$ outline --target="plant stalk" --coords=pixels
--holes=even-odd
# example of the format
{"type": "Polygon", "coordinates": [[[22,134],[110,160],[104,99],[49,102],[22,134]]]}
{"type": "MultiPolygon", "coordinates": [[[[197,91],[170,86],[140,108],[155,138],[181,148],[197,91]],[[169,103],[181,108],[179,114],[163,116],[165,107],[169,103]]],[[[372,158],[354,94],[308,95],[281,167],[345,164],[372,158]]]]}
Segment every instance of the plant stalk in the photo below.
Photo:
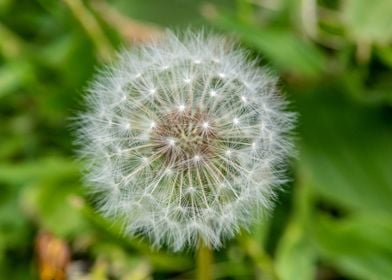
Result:
{"type": "Polygon", "coordinates": [[[197,254],[197,264],[196,279],[199,280],[212,280],[212,272],[213,257],[213,253],[212,249],[207,246],[204,242],[205,241],[200,241],[199,246],[197,254]]]}

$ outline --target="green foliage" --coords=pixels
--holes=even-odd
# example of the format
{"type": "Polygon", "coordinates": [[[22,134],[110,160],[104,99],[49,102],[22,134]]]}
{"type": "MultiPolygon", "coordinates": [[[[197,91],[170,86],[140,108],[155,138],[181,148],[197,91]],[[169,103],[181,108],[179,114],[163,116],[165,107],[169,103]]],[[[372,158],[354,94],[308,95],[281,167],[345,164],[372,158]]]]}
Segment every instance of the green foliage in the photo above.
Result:
{"type": "Polygon", "coordinates": [[[392,10],[392,1],[376,0],[370,4],[367,0],[350,0],[345,2],[343,9],[343,14],[347,27],[347,33],[355,40],[383,43],[388,43],[392,38],[392,31],[390,27],[392,24],[392,19],[389,12],[392,10]]]}
{"type": "Polygon", "coordinates": [[[242,41],[259,52],[262,56],[272,62],[279,71],[287,71],[297,75],[308,77],[311,76],[316,77],[322,74],[322,71],[325,67],[326,60],[321,51],[311,44],[300,38],[290,30],[286,28],[278,28],[272,27],[265,30],[253,25],[239,22],[229,17],[222,16],[216,20],[217,25],[228,31],[232,31],[238,34],[242,41]]]}
{"type": "MultiPolygon", "coordinates": [[[[189,279],[195,276],[193,251],[174,255],[164,251],[153,251],[145,241],[121,236],[121,222],[113,224],[96,213],[81,183],[81,163],[74,160],[71,132],[69,128],[70,118],[83,107],[80,97],[95,68],[108,59],[114,50],[131,43],[129,29],[139,28],[129,17],[142,21],[151,21],[155,27],[186,27],[190,25],[203,25],[235,37],[251,51],[251,57],[258,57],[281,77],[281,87],[292,103],[292,108],[300,113],[297,134],[299,154],[292,164],[291,180],[279,196],[276,209],[249,233],[244,233],[215,254],[214,275],[221,279],[392,279],[392,70],[391,0],[281,1],[136,1],[114,0],[108,1],[118,22],[99,8],[103,1],[0,0],[0,279],[36,279],[38,270],[34,253],[34,241],[38,231],[48,231],[69,243],[73,267],[81,263],[92,279],[189,279]]],[[[148,33],[151,27],[141,30],[148,33]]]]}

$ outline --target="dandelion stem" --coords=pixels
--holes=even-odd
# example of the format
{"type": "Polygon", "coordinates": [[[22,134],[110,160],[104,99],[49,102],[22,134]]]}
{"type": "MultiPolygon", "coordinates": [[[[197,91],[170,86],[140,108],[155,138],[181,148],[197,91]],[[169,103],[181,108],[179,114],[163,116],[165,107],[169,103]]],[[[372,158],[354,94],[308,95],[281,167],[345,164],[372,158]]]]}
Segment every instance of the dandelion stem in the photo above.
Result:
{"type": "Polygon", "coordinates": [[[196,270],[197,276],[196,280],[208,280],[212,279],[212,268],[213,256],[213,252],[204,242],[204,241],[199,242],[199,246],[197,254],[197,272],[196,270]]]}

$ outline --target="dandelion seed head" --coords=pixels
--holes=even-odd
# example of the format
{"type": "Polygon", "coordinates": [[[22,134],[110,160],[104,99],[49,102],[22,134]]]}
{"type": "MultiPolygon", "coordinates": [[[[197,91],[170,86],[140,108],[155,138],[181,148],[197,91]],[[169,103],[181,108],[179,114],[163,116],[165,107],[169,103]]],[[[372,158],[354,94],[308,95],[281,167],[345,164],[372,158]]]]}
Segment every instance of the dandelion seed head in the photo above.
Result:
{"type": "Polygon", "coordinates": [[[180,250],[186,247],[195,247],[201,239],[210,247],[219,248],[225,239],[231,238],[242,228],[248,228],[258,216],[272,207],[275,193],[283,179],[286,158],[293,152],[293,146],[290,136],[294,123],[295,115],[286,111],[286,103],[278,92],[275,78],[264,68],[256,67],[256,63],[247,61],[247,53],[220,36],[207,34],[196,34],[189,32],[181,38],[169,32],[162,41],[140,46],[122,53],[115,64],[98,75],[87,91],[86,100],[89,109],[80,115],[77,124],[81,155],[87,160],[86,177],[90,190],[98,197],[98,207],[103,214],[110,218],[122,220],[127,234],[147,236],[156,247],[166,245],[174,250],[180,250]]]}

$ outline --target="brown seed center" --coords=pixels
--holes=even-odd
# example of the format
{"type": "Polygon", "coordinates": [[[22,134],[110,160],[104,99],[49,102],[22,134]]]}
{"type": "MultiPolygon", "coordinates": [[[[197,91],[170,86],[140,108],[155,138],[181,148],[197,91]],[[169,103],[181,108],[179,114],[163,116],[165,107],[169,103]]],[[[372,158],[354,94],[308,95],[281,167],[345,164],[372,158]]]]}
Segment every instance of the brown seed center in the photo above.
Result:
{"type": "Polygon", "coordinates": [[[213,122],[205,112],[198,111],[185,110],[181,112],[172,112],[162,116],[150,136],[152,141],[154,150],[162,155],[167,165],[176,168],[187,168],[196,165],[204,160],[213,156],[215,148],[214,143],[217,137],[213,122]]]}

